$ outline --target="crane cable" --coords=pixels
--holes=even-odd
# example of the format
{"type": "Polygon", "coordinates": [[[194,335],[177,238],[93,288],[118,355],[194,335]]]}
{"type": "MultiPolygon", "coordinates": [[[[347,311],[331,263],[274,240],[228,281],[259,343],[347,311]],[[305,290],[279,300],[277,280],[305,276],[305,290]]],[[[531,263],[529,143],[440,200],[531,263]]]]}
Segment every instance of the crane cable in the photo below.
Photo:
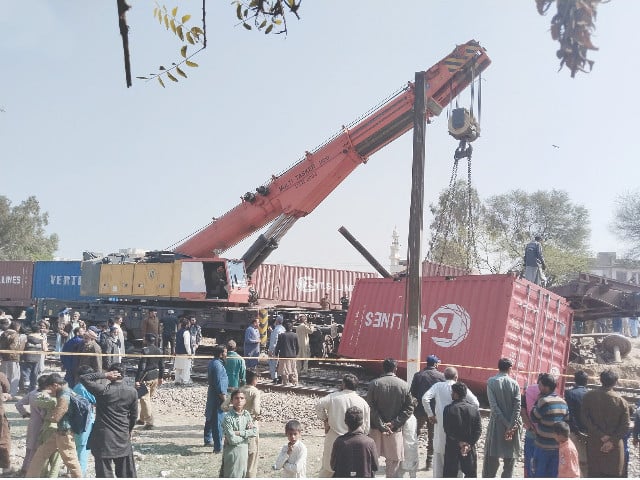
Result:
{"type": "MultiPolygon", "coordinates": [[[[475,222],[475,216],[473,210],[472,165],[472,149],[470,144],[465,150],[463,141],[456,150],[449,184],[443,200],[441,209],[436,226],[436,231],[430,242],[430,250],[426,258],[434,261],[434,246],[439,248],[438,256],[435,260],[437,264],[436,275],[439,275],[444,262],[444,257],[453,221],[446,222],[447,218],[451,219],[453,211],[453,200],[460,158],[467,157],[467,192],[466,199],[467,241],[465,270],[470,273],[473,262],[480,271],[480,262],[477,250],[475,222]]],[[[478,77],[478,125],[480,124],[481,114],[481,73],[478,77]]],[[[472,117],[475,97],[474,82],[471,81],[471,98],[470,113],[472,117]]],[[[475,76],[473,67],[470,75],[475,76]]]]}

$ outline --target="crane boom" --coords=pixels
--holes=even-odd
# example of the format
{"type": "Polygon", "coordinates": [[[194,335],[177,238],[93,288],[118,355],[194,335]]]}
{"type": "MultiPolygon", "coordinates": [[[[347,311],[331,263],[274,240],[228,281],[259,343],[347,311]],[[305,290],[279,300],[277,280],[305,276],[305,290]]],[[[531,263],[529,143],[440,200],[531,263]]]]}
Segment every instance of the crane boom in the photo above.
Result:
{"type": "MultiPolygon", "coordinates": [[[[338,134],[312,152],[307,152],[304,158],[282,174],[273,177],[269,183],[256,188],[256,194],[249,192],[245,194],[241,203],[192,236],[173,250],[178,253],[200,258],[215,256],[240,242],[278,217],[289,217],[295,220],[310,213],[359,165],[367,162],[368,157],[413,128],[414,84],[409,82],[406,87],[369,114],[347,126],[338,134]]],[[[426,71],[426,85],[427,111],[425,121],[431,117],[436,116],[491,63],[486,51],[478,42],[472,40],[455,48],[451,53],[426,71]]],[[[277,243],[277,239],[273,239],[272,244],[277,243]]]]}

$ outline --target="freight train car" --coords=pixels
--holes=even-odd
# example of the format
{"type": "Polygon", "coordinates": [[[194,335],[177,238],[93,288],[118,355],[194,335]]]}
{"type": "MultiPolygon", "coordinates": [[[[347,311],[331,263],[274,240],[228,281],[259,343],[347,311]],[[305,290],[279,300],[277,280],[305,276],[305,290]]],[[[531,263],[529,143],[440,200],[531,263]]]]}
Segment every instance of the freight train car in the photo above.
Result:
{"type": "MultiPolygon", "coordinates": [[[[313,321],[329,331],[330,323],[343,323],[347,312],[340,307],[340,299],[343,295],[350,296],[357,279],[375,277],[373,273],[310,267],[267,264],[261,265],[253,275],[254,285],[258,295],[257,301],[242,306],[228,307],[197,299],[178,299],[162,292],[164,270],[169,270],[172,264],[153,264],[154,275],[145,275],[152,280],[144,284],[145,294],[142,298],[129,297],[121,290],[112,295],[86,295],[87,291],[97,293],[103,282],[109,288],[126,283],[112,274],[101,283],[101,265],[77,261],[27,261],[23,262],[0,262],[0,308],[16,317],[34,301],[37,306],[37,319],[44,316],[54,318],[66,307],[78,310],[82,318],[90,324],[102,323],[117,315],[123,316],[129,338],[140,338],[142,321],[153,308],[161,319],[170,308],[179,314],[195,315],[206,336],[241,339],[244,329],[263,307],[272,320],[278,312],[294,321],[300,313],[307,313],[313,321]],[[328,295],[331,306],[328,310],[320,310],[320,297],[328,295]]],[[[140,283],[128,282],[130,290],[141,290],[140,283]]],[[[141,265],[149,271],[150,265],[141,265]]],[[[165,284],[172,288],[170,281],[165,284]]]]}
{"type": "MultiPolygon", "coordinates": [[[[485,391],[487,378],[496,373],[498,358],[505,357],[512,359],[516,379],[521,387],[536,381],[538,372],[564,373],[568,360],[573,312],[565,299],[539,286],[511,275],[474,275],[470,276],[422,278],[421,357],[436,354],[443,362],[457,367],[460,379],[468,384],[476,392],[485,391]]],[[[367,368],[379,370],[383,358],[406,359],[407,319],[405,310],[407,287],[405,280],[395,281],[388,279],[363,279],[357,283],[344,327],[344,331],[338,352],[343,357],[360,360],[367,368]]],[[[400,365],[406,372],[406,364],[400,365]]]]}

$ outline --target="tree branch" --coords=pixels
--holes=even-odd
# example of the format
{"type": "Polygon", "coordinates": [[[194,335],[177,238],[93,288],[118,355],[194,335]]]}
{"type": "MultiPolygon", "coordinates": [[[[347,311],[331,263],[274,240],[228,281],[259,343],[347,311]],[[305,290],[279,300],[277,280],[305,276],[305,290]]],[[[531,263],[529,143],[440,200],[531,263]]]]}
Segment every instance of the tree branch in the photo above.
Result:
{"type": "Polygon", "coordinates": [[[119,24],[119,28],[122,39],[124,58],[126,82],[128,88],[132,86],[132,81],[130,59],[129,49],[128,32],[129,28],[126,21],[126,13],[131,7],[126,2],[126,0],[116,0],[117,2],[119,24]]]}

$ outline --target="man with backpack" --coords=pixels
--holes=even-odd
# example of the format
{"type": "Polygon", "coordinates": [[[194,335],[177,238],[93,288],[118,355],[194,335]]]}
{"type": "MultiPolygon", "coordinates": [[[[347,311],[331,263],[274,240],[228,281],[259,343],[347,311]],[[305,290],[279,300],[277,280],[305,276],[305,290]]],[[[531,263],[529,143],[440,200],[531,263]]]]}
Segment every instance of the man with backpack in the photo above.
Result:
{"type": "Polygon", "coordinates": [[[57,451],[65,464],[71,477],[79,479],[82,475],[81,468],[78,460],[71,422],[70,402],[72,393],[64,379],[59,375],[55,373],[50,375],[44,383],[44,388],[52,397],[56,398],[56,406],[45,421],[55,425],[55,430],[37,449],[26,472],[26,477],[33,478],[42,477],[43,468],[51,455],[57,451]]]}

